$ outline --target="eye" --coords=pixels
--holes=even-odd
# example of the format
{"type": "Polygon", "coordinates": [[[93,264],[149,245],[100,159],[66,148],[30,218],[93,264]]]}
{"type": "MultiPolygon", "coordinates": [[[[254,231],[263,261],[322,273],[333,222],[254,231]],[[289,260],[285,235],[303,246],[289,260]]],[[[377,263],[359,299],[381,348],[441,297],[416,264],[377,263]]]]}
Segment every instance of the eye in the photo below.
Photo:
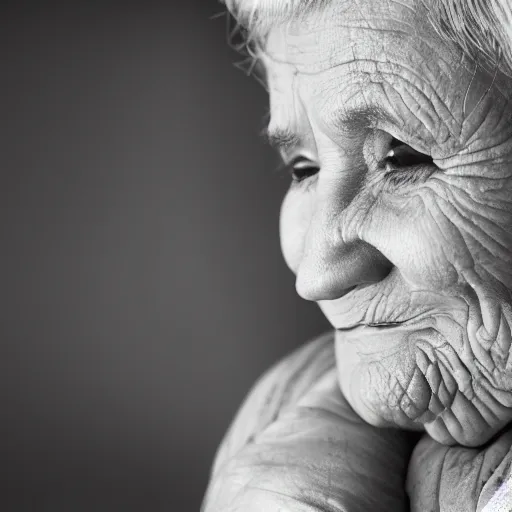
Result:
{"type": "Polygon", "coordinates": [[[391,148],[384,159],[385,166],[391,170],[397,170],[409,167],[412,167],[420,165],[432,165],[433,161],[432,157],[421,152],[417,151],[401,141],[395,138],[393,138],[390,145],[391,148]]]}
{"type": "Polygon", "coordinates": [[[294,182],[300,182],[315,175],[319,172],[319,167],[310,160],[302,155],[299,155],[291,160],[290,162],[284,164],[285,169],[289,172],[294,182]]]}
{"type": "Polygon", "coordinates": [[[384,170],[383,181],[387,186],[392,188],[390,190],[406,186],[411,186],[423,183],[429,179],[438,169],[434,163],[432,156],[419,152],[408,145],[397,139],[393,138],[388,147],[390,147],[385,157],[381,162],[381,168],[384,170]]]}

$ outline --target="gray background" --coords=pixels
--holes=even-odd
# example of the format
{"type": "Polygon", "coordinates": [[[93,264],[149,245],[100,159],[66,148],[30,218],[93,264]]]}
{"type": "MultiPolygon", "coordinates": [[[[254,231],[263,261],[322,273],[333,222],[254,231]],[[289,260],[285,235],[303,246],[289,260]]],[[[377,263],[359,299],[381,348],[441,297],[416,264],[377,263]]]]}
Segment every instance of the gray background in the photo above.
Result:
{"type": "Polygon", "coordinates": [[[209,19],[223,8],[212,1],[163,2],[83,3],[32,5],[16,2],[0,9],[1,308],[2,364],[1,398],[4,405],[0,428],[4,510],[199,510],[215,449],[244,395],[262,371],[284,354],[328,327],[316,306],[296,298],[293,277],[281,259],[278,236],[278,211],[289,177],[275,173],[277,159],[258,137],[267,103],[263,88],[232,65],[240,58],[226,44],[226,19],[209,19]]]}

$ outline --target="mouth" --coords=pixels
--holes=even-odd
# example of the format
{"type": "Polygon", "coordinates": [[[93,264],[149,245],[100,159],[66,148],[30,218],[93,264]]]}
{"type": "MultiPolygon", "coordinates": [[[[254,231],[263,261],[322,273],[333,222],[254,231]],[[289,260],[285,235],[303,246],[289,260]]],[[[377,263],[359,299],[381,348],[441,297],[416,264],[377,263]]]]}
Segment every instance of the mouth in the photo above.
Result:
{"type": "Polygon", "coordinates": [[[426,301],[424,294],[420,297],[412,295],[400,280],[395,279],[390,275],[385,280],[378,283],[365,283],[352,287],[338,299],[321,301],[317,302],[322,311],[336,331],[347,334],[353,332],[363,334],[390,332],[415,329],[427,322],[432,316],[433,311],[439,310],[439,299],[437,295],[426,301]]]}
{"type": "Polygon", "coordinates": [[[367,322],[361,321],[351,324],[335,327],[336,332],[343,332],[347,333],[352,332],[363,332],[393,330],[401,327],[405,330],[416,329],[421,325],[429,324],[431,319],[431,312],[427,310],[400,321],[379,321],[367,322]]]}
{"type": "Polygon", "coordinates": [[[396,321],[392,322],[374,322],[366,324],[364,324],[368,327],[379,328],[385,328],[396,327],[396,326],[404,324],[406,322],[399,322],[396,321]]]}
{"type": "Polygon", "coordinates": [[[386,329],[394,328],[407,323],[409,321],[391,321],[389,322],[383,321],[381,322],[359,323],[353,325],[336,328],[337,331],[343,332],[352,331],[356,329],[363,329],[367,328],[383,330],[386,329]]]}

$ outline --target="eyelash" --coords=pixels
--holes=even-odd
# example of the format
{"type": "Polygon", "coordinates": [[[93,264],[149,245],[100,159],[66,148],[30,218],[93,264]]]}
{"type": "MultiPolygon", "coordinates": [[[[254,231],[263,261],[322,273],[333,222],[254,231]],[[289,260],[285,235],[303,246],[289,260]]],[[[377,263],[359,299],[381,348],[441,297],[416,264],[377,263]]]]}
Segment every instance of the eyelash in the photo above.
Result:
{"type": "Polygon", "coordinates": [[[279,167],[278,171],[284,171],[288,173],[291,177],[293,182],[298,183],[302,182],[309,178],[314,176],[320,171],[319,167],[314,165],[310,160],[300,154],[289,162],[283,162],[279,167]]]}
{"type": "Polygon", "coordinates": [[[397,139],[393,138],[391,142],[391,149],[383,160],[379,166],[385,170],[384,179],[388,184],[396,186],[410,185],[425,181],[437,168],[433,163],[431,155],[423,154],[397,139]],[[410,161],[404,164],[397,164],[396,160],[403,156],[410,161]]]}

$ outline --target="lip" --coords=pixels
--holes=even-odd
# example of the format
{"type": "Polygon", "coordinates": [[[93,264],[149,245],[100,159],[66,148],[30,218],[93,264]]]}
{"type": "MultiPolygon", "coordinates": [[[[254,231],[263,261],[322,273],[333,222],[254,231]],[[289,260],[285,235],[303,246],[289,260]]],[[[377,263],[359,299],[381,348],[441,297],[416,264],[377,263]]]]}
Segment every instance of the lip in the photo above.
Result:
{"type": "Polygon", "coordinates": [[[399,325],[403,324],[405,322],[399,322],[396,321],[392,322],[374,322],[366,324],[368,327],[385,328],[393,327],[399,325]]]}
{"type": "Polygon", "coordinates": [[[372,329],[377,330],[392,329],[409,322],[409,315],[404,318],[396,313],[395,317],[379,318],[380,317],[368,318],[368,308],[381,287],[382,283],[370,283],[353,287],[340,297],[335,299],[319,301],[317,302],[326,317],[337,331],[347,332],[357,329],[372,329]]]}
{"type": "Polygon", "coordinates": [[[406,286],[400,278],[390,274],[383,282],[361,285],[352,288],[348,293],[337,299],[316,302],[336,332],[366,335],[381,334],[387,338],[401,332],[434,328],[441,318],[447,317],[460,323],[465,321],[468,313],[468,304],[464,297],[432,291],[423,291],[417,294],[406,286]],[[385,296],[385,302],[381,305],[379,301],[379,295],[385,296]]]}
{"type": "Polygon", "coordinates": [[[346,333],[357,331],[391,331],[394,329],[402,327],[407,328],[413,326],[417,328],[419,323],[430,318],[432,313],[428,311],[424,311],[405,320],[401,321],[386,321],[364,322],[359,322],[354,324],[341,327],[335,327],[335,331],[346,333]]]}
{"type": "Polygon", "coordinates": [[[405,324],[409,322],[408,320],[401,322],[381,322],[363,323],[359,323],[349,326],[336,328],[336,331],[345,332],[349,332],[358,329],[388,330],[395,328],[405,324]]]}
{"type": "Polygon", "coordinates": [[[363,283],[353,287],[337,299],[318,301],[320,308],[335,330],[348,333],[356,330],[361,333],[380,332],[406,329],[417,328],[419,324],[432,317],[433,312],[441,312],[445,307],[437,294],[427,298],[423,294],[420,301],[415,300],[403,282],[391,272],[386,279],[377,283],[363,283]],[[386,296],[387,305],[383,309],[374,299],[380,295],[386,296]]]}

